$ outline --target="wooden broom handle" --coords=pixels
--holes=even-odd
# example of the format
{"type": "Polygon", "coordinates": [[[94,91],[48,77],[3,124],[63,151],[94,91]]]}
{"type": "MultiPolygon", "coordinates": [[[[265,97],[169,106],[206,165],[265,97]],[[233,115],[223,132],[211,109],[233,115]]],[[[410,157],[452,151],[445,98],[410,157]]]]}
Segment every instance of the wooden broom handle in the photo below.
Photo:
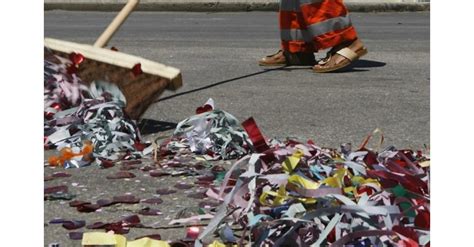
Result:
{"type": "Polygon", "coordinates": [[[96,41],[93,46],[96,47],[105,47],[111,38],[114,34],[127,18],[133,10],[138,4],[140,0],[129,0],[126,4],[106,29],[96,41]]]}

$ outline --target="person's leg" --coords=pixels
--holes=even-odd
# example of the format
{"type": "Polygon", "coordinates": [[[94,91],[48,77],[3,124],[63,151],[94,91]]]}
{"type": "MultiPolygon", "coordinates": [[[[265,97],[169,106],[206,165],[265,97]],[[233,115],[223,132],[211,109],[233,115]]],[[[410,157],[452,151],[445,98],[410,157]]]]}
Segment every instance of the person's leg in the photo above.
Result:
{"type": "Polygon", "coordinates": [[[357,37],[357,32],[353,26],[347,10],[342,0],[300,0],[300,9],[302,13],[303,19],[315,45],[315,50],[320,50],[332,48],[327,57],[313,68],[316,72],[327,72],[339,69],[349,64],[353,60],[366,53],[366,50],[361,42],[357,37]],[[341,51],[346,47],[350,50],[341,51]]]}
{"type": "Polygon", "coordinates": [[[274,54],[266,57],[259,61],[260,65],[314,65],[315,63],[314,57],[315,47],[313,43],[311,35],[307,31],[305,22],[301,11],[300,10],[300,0],[280,0],[279,22],[281,41],[281,50],[274,54]]]}

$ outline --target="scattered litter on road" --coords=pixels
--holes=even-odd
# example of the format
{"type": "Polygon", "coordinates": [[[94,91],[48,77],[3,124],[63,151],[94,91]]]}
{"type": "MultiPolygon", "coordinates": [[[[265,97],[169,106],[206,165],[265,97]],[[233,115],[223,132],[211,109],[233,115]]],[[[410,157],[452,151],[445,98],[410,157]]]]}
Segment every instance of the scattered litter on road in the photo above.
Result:
{"type": "MultiPolygon", "coordinates": [[[[68,205],[83,213],[111,212],[134,213],[112,222],[96,222],[86,226],[88,230],[100,230],[116,233],[82,232],[69,232],[69,238],[92,244],[128,243],[126,246],[170,246],[160,237],[145,237],[129,242],[120,234],[127,234],[131,228],[162,229],[181,227],[186,233],[182,241],[199,246],[211,243],[207,246],[244,245],[259,246],[263,245],[336,246],[348,245],[357,246],[401,245],[406,246],[426,246],[430,241],[430,157],[425,151],[399,150],[392,146],[382,149],[383,135],[378,129],[353,150],[352,144],[344,143],[339,149],[321,148],[312,141],[303,142],[289,139],[282,141],[265,138],[252,117],[241,123],[232,115],[215,107],[214,101],[210,99],[202,106],[196,109],[196,114],[180,122],[171,137],[152,144],[143,143],[136,123],[124,114],[125,98],[117,87],[103,82],[96,82],[87,87],[73,74],[68,73],[68,61],[48,53],[45,60],[45,148],[56,148],[60,154],[48,158],[49,165],[68,168],[88,166],[94,162],[104,169],[113,168],[103,178],[112,183],[138,184],[147,179],[162,181],[168,177],[176,178],[175,182],[159,188],[142,188],[136,191],[154,191],[154,196],[141,199],[130,193],[103,199],[85,199],[70,201],[68,205]],[[195,206],[182,205],[178,193],[195,200],[195,206]],[[368,148],[369,141],[377,134],[381,137],[375,148],[368,148]],[[141,222],[139,215],[161,220],[151,224],[141,222]],[[176,207],[171,209],[162,209],[162,204],[171,202],[176,207]],[[215,238],[212,243],[203,240],[209,237],[215,238]]],[[[71,200],[77,196],[70,194],[66,185],[44,186],[44,200],[71,200]]],[[[85,226],[85,220],[65,220],[57,219],[49,224],[62,224],[66,230],[76,230],[85,226]]],[[[44,178],[45,183],[72,176],[63,172],[57,172],[44,178]]],[[[66,183],[77,189],[79,183],[66,183]]]]}

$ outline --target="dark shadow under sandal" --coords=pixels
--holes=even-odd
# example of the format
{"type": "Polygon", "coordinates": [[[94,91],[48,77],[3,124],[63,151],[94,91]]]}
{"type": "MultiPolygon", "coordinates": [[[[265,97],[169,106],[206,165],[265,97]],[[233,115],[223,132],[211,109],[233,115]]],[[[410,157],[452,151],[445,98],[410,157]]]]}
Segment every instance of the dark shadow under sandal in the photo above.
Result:
{"type": "Polygon", "coordinates": [[[323,60],[319,61],[317,65],[313,67],[313,71],[319,73],[324,73],[339,70],[350,65],[353,62],[357,60],[368,53],[368,50],[364,47],[356,51],[355,52],[350,49],[346,47],[341,49],[334,53],[346,58],[341,61],[330,66],[324,66],[327,65],[333,59],[335,59],[335,56],[329,53],[327,57],[323,60]]]}
{"type": "Polygon", "coordinates": [[[286,51],[280,50],[277,53],[267,56],[259,60],[258,62],[260,66],[272,66],[295,65],[302,65],[313,66],[316,62],[314,57],[314,53],[302,53],[304,52],[292,53],[286,51]]]}

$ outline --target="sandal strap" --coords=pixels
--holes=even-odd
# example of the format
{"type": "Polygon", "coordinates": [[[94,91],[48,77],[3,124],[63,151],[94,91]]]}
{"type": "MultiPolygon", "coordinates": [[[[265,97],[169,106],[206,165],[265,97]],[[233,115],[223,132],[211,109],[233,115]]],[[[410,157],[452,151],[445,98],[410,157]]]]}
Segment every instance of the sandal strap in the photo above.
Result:
{"type": "Polygon", "coordinates": [[[336,52],[338,54],[350,60],[350,61],[354,61],[355,60],[359,57],[357,53],[346,47],[336,52]]]}
{"type": "Polygon", "coordinates": [[[279,50],[275,53],[270,55],[265,56],[270,58],[276,56],[277,55],[284,50],[279,50]]]}

